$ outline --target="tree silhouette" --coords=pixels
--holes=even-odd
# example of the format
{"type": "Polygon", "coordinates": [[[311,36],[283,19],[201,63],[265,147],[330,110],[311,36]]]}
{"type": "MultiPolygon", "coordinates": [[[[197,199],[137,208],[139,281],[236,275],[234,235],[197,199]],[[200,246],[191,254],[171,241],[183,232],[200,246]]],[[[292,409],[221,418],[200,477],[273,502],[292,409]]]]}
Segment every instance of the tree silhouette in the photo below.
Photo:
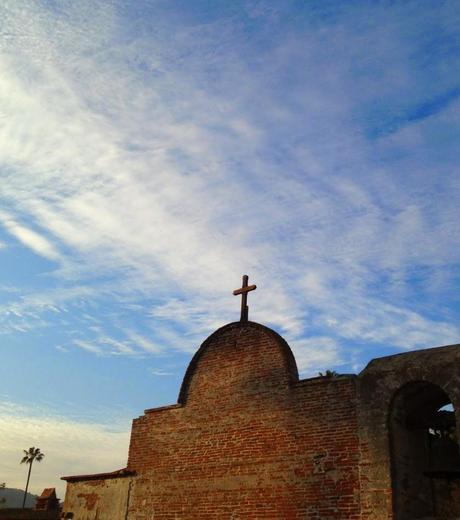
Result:
{"type": "Polygon", "coordinates": [[[24,508],[26,500],[31,471],[32,465],[34,461],[40,462],[44,458],[44,454],[40,450],[39,448],[31,447],[27,450],[23,450],[24,454],[25,454],[21,460],[20,464],[29,464],[29,468],[28,472],[27,481],[23,501],[22,508],[24,508]]]}
{"type": "Polygon", "coordinates": [[[321,372],[318,373],[319,377],[332,378],[334,378],[338,376],[339,374],[335,371],[327,369],[325,373],[321,372]]]}
{"type": "MultiPolygon", "coordinates": [[[[0,499],[0,506],[5,504],[6,503],[6,499],[7,498],[3,497],[1,498],[0,499]]],[[[6,486],[6,483],[4,482],[0,484],[0,490],[4,490],[6,486]]]]}

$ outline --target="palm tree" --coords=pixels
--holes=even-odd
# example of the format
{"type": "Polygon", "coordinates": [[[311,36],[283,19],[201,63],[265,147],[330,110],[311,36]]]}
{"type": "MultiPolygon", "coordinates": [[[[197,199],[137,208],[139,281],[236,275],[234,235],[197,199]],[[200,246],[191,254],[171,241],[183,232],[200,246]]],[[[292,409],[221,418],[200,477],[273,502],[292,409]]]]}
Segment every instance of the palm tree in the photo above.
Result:
{"type": "MultiPolygon", "coordinates": [[[[3,497],[1,498],[0,499],[0,506],[4,505],[6,503],[6,499],[7,498],[3,497]]],[[[6,487],[6,483],[4,482],[0,484],[0,490],[4,490],[6,487]]]]}
{"type": "Polygon", "coordinates": [[[27,450],[23,450],[24,454],[25,454],[20,463],[22,464],[24,463],[29,464],[29,467],[26,487],[25,489],[22,507],[24,509],[25,505],[27,494],[31,471],[32,465],[35,460],[39,462],[43,459],[45,455],[41,452],[39,448],[31,447],[27,450]]]}

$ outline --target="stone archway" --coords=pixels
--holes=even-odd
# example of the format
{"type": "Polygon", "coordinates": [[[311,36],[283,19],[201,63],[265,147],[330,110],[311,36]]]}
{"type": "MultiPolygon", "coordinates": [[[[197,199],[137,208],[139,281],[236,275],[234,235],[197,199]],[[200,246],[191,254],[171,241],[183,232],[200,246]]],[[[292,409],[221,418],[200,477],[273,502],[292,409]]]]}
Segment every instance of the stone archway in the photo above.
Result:
{"type": "Polygon", "coordinates": [[[434,519],[444,520],[460,518],[460,456],[454,410],[450,398],[444,390],[436,384],[426,381],[414,381],[404,385],[395,394],[392,402],[389,419],[392,473],[393,509],[395,520],[434,519]]]}

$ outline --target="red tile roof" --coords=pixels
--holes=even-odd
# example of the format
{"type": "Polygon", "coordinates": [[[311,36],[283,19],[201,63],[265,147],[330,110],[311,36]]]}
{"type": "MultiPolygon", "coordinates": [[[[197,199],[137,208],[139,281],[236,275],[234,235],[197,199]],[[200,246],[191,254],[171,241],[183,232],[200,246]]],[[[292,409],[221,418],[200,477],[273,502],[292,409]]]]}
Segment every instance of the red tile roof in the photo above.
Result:
{"type": "Polygon", "coordinates": [[[61,477],[61,480],[64,480],[68,482],[72,482],[88,480],[99,480],[124,477],[135,475],[135,471],[129,470],[125,468],[112,472],[95,474],[84,475],[68,476],[61,477]]]}
{"type": "Polygon", "coordinates": [[[55,488],[45,488],[39,498],[44,499],[52,498],[56,498],[56,495],[55,488]]]}

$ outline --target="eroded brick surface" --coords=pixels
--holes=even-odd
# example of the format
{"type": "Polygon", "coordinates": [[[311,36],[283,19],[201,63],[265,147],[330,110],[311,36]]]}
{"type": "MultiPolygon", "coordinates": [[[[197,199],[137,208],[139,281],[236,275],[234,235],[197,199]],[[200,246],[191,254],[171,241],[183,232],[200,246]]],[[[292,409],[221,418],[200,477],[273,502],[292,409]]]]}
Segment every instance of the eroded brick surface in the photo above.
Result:
{"type": "Polygon", "coordinates": [[[128,503],[129,492],[131,483],[131,477],[119,478],[71,482],[68,482],[63,510],[63,518],[72,518],[75,520],[125,520],[128,503]],[[72,516],[65,516],[69,512],[72,516]]]}
{"type": "Polygon", "coordinates": [[[359,432],[361,443],[361,461],[360,465],[363,518],[375,520],[394,518],[398,520],[410,520],[414,518],[437,518],[443,520],[460,518],[459,480],[439,479],[429,479],[423,476],[421,471],[416,471],[402,467],[401,462],[407,465],[409,457],[418,458],[416,453],[410,454],[409,449],[417,439],[414,428],[400,428],[393,431],[395,438],[392,439],[391,418],[392,407],[400,392],[407,388],[411,391],[410,399],[415,400],[420,396],[420,409],[417,415],[421,416],[424,407],[430,406],[431,400],[436,397],[435,392],[442,391],[448,396],[456,411],[457,426],[460,420],[460,345],[449,346],[406,353],[373,360],[358,377],[358,400],[359,432]],[[432,509],[430,513],[417,515],[402,505],[406,501],[414,504],[416,497],[408,495],[415,486],[415,494],[425,494],[426,510],[432,509]],[[421,394],[428,385],[434,388],[425,395],[421,394]],[[435,502],[433,508],[428,502],[435,502]]]}
{"type": "Polygon", "coordinates": [[[299,381],[294,359],[288,346],[275,332],[251,322],[244,325],[237,323],[224,327],[207,339],[193,359],[185,376],[177,405],[149,410],[133,422],[127,469],[136,475],[120,478],[113,490],[109,480],[101,480],[91,486],[84,481],[69,483],[65,505],[66,510],[73,508],[77,518],[92,520],[95,509],[105,515],[100,498],[114,493],[124,497],[119,506],[126,505],[122,515],[111,518],[144,519],[318,519],[381,520],[393,518],[393,502],[389,416],[393,397],[400,387],[415,378],[434,378],[436,383],[447,389],[458,410],[459,403],[458,346],[411,353],[373,361],[359,376],[322,377],[299,381]]]}

